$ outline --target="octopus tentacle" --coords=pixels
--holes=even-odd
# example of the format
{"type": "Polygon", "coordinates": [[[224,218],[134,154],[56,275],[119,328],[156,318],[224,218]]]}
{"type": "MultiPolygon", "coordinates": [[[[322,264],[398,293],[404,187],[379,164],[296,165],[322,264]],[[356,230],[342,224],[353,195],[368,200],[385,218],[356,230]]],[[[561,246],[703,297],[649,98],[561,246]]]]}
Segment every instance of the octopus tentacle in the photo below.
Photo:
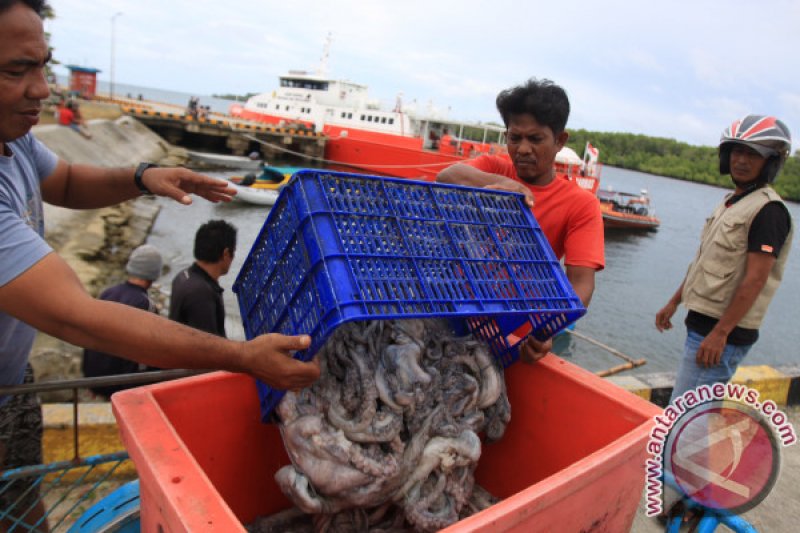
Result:
{"type": "Polygon", "coordinates": [[[377,478],[387,478],[396,474],[400,467],[394,454],[385,454],[379,459],[368,457],[361,445],[352,445],[349,461],[354,466],[364,473],[369,474],[377,478]]]}
{"type": "Polygon", "coordinates": [[[302,509],[317,514],[316,524],[320,530],[343,531],[355,528],[381,532],[398,531],[404,520],[427,532],[445,527],[473,508],[474,469],[482,448],[477,434],[484,431],[490,440],[502,435],[511,414],[502,373],[494,364],[486,345],[469,337],[454,338],[445,321],[398,321],[350,323],[339,328],[320,352],[324,375],[311,387],[297,394],[289,393],[277,411],[281,420],[281,433],[294,466],[284,467],[276,477],[282,490],[302,509]]]}
{"type": "Polygon", "coordinates": [[[503,391],[501,384],[502,380],[496,362],[492,360],[491,356],[485,346],[480,345],[476,345],[474,352],[476,361],[480,368],[481,386],[481,390],[478,402],[478,406],[483,409],[489,407],[497,401],[503,391]]]}
{"type": "Polygon", "coordinates": [[[412,500],[407,502],[405,507],[406,517],[416,528],[426,532],[439,530],[454,522],[458,519],[458,511],[453,503],[444,490],[447,485],[447,476],[440,472],[435,472],[436,480],[426,495],[417,494],[423,490],[421,484],[412,495],[412,500]]]}

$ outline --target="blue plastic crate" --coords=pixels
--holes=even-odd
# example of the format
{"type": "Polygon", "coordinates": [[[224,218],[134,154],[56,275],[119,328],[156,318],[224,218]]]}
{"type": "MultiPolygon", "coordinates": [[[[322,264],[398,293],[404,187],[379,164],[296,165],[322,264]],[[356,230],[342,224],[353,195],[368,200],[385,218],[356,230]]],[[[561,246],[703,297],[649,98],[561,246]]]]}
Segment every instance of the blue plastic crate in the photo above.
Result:
{"type": "MultiPolygon", "coordinates": [[[[463,322],[472,333],[488,342],[495,357],[506,367],[518,358],[518,342],[530,333],[542,340],[551,337],[586,313],[521,194],[416,181],[324,171],[307,170],[296,173],[277,199],[232,288],[238,298],[245,333],[248,339],[270,332],[311,335],[311,347],[295,356],[308,361],[341,323],[357,320],[445,317],[463,322]]],[[[265,419],[283,394],[259,382],[263,414],[265,419]]]]}

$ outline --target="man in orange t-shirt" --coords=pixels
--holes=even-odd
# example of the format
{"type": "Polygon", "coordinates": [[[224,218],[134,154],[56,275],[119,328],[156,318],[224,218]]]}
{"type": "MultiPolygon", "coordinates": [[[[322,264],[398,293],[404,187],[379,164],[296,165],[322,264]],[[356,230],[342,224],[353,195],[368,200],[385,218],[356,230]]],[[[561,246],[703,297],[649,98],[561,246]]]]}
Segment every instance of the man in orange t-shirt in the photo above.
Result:
{"type": "MultiPolygon", "coordinates": [[[[595,272],[604,268],[604,244],[603,223],[598,200],[594,195],[571,182],[556,176],[554,166],[555,156],[564,145],[569,136],[565,129],[570,107],[566,92],[551,81],[531,79],[526,84],[503,91],[497,97],[496,105],[507,128],[507,146],[510,160],[502,156],[486,155],[450,166],[438,174],[436,181],[523,193],[557,257],[564,258],[567,277],[584,306],[588,307],[595,287],[595,272]]],[[[546,355],[552,347],[552,340],[541,342],[530,336],[519,351],[523,359],[532,362],[546,355]]]]}

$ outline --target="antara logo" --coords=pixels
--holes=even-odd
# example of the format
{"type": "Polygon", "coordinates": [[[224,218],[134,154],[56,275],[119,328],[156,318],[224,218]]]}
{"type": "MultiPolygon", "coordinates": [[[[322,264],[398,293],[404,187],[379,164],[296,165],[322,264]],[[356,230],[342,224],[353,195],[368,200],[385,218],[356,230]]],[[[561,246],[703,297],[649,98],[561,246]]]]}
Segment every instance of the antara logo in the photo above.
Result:
{"type": "Polygon", "coordinates": [[[797,437],[786,415],[770,400],[759,402],[759,391],[741,385],[719,383],[709,386],[702,386],[679,397],[660,415],[655,417],[647,449],[651,456],[646,463],[646,482],[647,516],[655,516],[663,510],[662,490],[664,478],[683,496],[705,507],[739,513],[750,509],[762,501],[774,486],[780,467],[779,441],[783,447],[796,443],[797,437]]]}

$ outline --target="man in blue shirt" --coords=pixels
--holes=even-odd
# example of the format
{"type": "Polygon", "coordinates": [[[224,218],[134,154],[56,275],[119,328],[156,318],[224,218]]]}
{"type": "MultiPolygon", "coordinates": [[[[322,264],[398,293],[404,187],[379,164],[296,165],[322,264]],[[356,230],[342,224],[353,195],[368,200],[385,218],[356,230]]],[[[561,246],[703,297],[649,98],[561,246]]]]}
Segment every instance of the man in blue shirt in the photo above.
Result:
{"type": "MultiPolygon", "coordinates": [[[[279,389],[300,389],[314,382],[320,374],[318,364],[295,361],[290,352],[309,347],[309,336],[264,335],[247,342],[237,342],[201,332],[147,312],[114,302],[95,300],[85,291],[74,271],[43,241],[43,201],[62,207],[85,209],[104,207],[147,194],[166,196],[188,205],[193,193],[213,202],[229,201],[234,191],[226,182],[179,168],[162,169],[143,162],[137,169],[107,169],[61,161],[29,132],[38,123],[43,101],[50,95],[44,68],[51,58],[40,15],[46,6],[44,0],[0,0],[0,385],[15,386],[25,381],[28,355],[37,329],[73,344],[110,353],[145,364],[165,368],[219,369],[248,373],[279,389]]],[[[20,458],[19,450],[31,448],[42,428],[32,421],[40,413],[35,398],[8,411],[9,397],[0,398],[0,470],[42,460],[34,453],[20,458]],[[18,444],[20,438],[28,439],[25,446],[18,444]]],[[[41,514],[41,507],[28,515],[41,514]]]]}

